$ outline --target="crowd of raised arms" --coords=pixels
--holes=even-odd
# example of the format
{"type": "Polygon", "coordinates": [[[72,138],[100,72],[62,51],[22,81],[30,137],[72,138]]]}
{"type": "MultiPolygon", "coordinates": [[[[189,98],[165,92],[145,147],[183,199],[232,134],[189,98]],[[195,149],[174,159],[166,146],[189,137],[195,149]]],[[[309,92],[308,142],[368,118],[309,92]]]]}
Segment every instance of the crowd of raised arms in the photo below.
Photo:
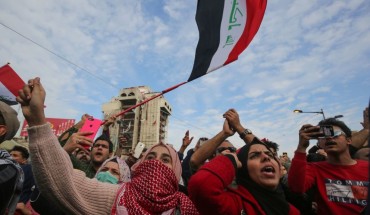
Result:
{"type": "MultiPolygon", "coordinates": [[[[222,115],[224,122],[216,136],[199,138],[191,149],[187,149],[194,140],[187,130],[184,135],[181,148],[177,151],[172,145],[161,142],[144,150],[140,157],[136,158],[132,154],[121,156],[121,147],[127,143],[127,139],[123,136],[119,138],[119,150],[114,150],[109,134],[109,127],[115,123],[116,118],[110,117],[103,126],[103,134],[94,141],[86,136],[92,133],[78,131],[90,115],[85,114],[78,123],[58,137],[54,135],[50,126],[45,119],[44,104],[46,93],[38,77],[30,80],[19,92],[17,100],[28,123],[29,150],[18,145],[8,152],[0,150],[0,214],[75,214],[92,215],[115,214],[120,215],[129,214],[136,215],[153,214],[157,215],[188,214],[269,214],[365,214],[367,209],[369,174],[368,162],[370,149],[368,145],[369,131],[369,111],[367,107],[363,112],[362,130],[355,132],[350,130],[345,123],[335,118],[324,119],[316,125],[304,124],[297,133],[299,139],[294,155],[291,160],[286,152],[278,153],[279,145],[269,139],[255,136],[248,125],[242,125],[238,112],[234,109],[229,109],[222,115]],[[244,146],[238,149],[227,139],[236,134],[245,142],[244,146]]],[[[19,127],[17,112],[4,103],[0,101],[0,143],[13,138],[19,127]]]]}

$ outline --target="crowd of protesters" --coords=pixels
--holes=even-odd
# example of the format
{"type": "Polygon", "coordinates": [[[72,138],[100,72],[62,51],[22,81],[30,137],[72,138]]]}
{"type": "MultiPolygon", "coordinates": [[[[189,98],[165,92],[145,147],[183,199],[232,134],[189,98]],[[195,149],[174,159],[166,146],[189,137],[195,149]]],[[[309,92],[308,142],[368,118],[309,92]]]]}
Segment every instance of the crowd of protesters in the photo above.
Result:
{"type": "MultiPolygon", "coordinates": [[[[28,123],[29,150],[16,145],[8,154],[5,150],[0,150],[0,214],[7,214],[156,214],[337,214],[360,214],[366,212],[369,181],[369,148],[367,143],[369,136],[369,109],[365,108],[361,132],[352,132],[343,121],[333,118],[324,119],[316,125],[304,124],[298,132],[299,141],[292,160],[285,151],[279,155],[279,145],[271,140],[255,136],[253,132],[242,124],[237,111],[229,108],[223,115],[224,121],[219,132],[212,137],[200,137],[194,148],[190,149],[184,154],[193,139],[187,130],[182,140],[181,148],[177,151],[170,145],[161,142],[145,150],[139,158],[128,156],[121,156],[120,150],[114,151],[108,128],[116,121],[114,117],[109,118],[103,126],[103,134],[94,140],[85,136],[92,133],[78,131],[90,116],[85,114],[78,123],[56,138],[46,121],[44,111],[44,102],[46,95],[39,78],[30,80],[20,92],[17,100],[21,105],[23,114],[28,123]],[[237,134],[246,145],[238,149],[227,138],[237,134]],[[316,141],[316,145],[308,149],[310,141],[316,141]]],[[[0,143],[13,137],[19,126],[16,112],[4,103],[0,101],[0,143]]],[[[120,137],[118,145],[123,146],[128,139],[120,137]]]]}

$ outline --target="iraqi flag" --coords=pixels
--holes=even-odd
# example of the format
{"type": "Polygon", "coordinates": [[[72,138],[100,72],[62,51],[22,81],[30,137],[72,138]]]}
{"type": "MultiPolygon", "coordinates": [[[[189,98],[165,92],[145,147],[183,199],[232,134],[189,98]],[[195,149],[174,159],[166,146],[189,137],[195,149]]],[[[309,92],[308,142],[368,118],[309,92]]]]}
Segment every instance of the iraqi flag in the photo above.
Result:
{"type": "Polygon", "coordinates": [[[4,102],[9,105],[13,105],[18,104],[16,101],[16,96],[18,96],[18,91],[26,84],[11,67],[8,64],[1,67],[0,68],[0,101],[4,102]]]}
{"type": "Polygon", "coordinates": [[[199,31],[199,39],[196,52],[193,69],[188,81],[189,82],[195,79],[211,72],[238,59],[238,57],[247,47],[257,32],[259,28],[263,18],[268,0],[198,0],[196,19],[199,31]]]}

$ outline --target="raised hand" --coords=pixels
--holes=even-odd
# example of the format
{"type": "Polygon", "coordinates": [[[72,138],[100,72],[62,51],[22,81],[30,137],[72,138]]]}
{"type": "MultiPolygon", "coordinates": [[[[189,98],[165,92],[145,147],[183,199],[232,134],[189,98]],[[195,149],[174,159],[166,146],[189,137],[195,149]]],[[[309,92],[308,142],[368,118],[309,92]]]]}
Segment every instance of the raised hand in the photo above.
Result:
{"type": "MultiPolygon", "coordinates": [[[[242,127],[240,121],[239,115],[235,109],[230,109],[224,113],[223,116],[223,117],[227,119],[228,122],[231,129],[235,131],[242,127]]],[[[245,129],[240,129],[243,130],[245,129]]]]}
{"type": "Polygon", "coordinates": [[[21,104],[22,112],[30,127],[32,126],[45,124],[46,122],[44,111],[44,104],[46,93],[40,81],[40,78],[36,77],[35,79],[30,79],[27,85],[24,86],[23,89],[19,90],[19,96],[15,99],[21,104]]]}
{"type": "Polygon", "coordinates": [[[309,140],[311,139],[315,139],[323,132],[320,132],[320,126],[313,126],[309,124],[304,124],[299,131],[299,142],[298,146],[297,151],[302,152],[306,152],[306,150],[309,145],[309,140]]]}
{"type": "Polygon", "coordinates": [[[88,149],[91,145],[92,147],[93,141],[89,138],[84,136],[93,134],[93,132],[78,132],[71,135],[71,136],[63,147],[64,150],[69,154],[70,154],[75,150],[78,148],[82,150],[87,151],[87,147],[88,149]]]}
{"type": "Polygon", "coordinates": [[[186,131],[185,135],[182,141],[182,146],[186,148],[187,147],[189,146],[193,139],[193,137],[190,138],[189,135],[189,131],[190,130],[186,131]]]}
{"type": "Polygon", "coordinates": [[[81,116],[81,121],[85,122],[87,119],[93,118],[94,117],[90,115],[86,113],[81,116]]]}
{"type": "Polygon", "coordinates": [[[233,130],[230,126],[230,124],[228,120],[227,119],[224,121],[223,128],[223,133],[227,136],[233,136],[235,134],[235,130],[233,130]]]}
{"type": "Polygon", "coordinates": [[[370,128],[369,123],[370,123],[369,120],[369,108],[366,108],[363,112],[363,122],[361,122],[361,126],[362,125],[364,129],[368,129],[370,128]]]}
{"type": "Polygon", "coordinates": [[[115,116],[109,116],[111,117],[107,117],[109,118],[105,120],[104,125],[104,130],[107,130],[109,127],[111,125],[115,122],[116,118],[115,116]]]}

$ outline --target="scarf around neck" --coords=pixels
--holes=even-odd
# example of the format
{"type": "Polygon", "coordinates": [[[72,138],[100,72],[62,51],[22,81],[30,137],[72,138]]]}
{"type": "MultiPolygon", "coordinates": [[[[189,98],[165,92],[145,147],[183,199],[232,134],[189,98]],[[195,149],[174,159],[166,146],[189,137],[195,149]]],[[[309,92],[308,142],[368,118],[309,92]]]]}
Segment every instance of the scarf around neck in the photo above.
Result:
{"type": "Polygon", "coordinates": [[[178,191],[178,182],[174,173],[171,169],[160,162],[155,160],[147,160],[149,161],[142,162],[136,169],[130,182],[124,184],[125,187],[123,195],[118,194],[117,197],[121,196],[117,201],[117,206],[124,206],[127,210],[128,214],[134,215],[155,214],[161,214],[172,209],[180,208],[181,214],[199,214],[193,204],[187,196],[178,191]]]}

